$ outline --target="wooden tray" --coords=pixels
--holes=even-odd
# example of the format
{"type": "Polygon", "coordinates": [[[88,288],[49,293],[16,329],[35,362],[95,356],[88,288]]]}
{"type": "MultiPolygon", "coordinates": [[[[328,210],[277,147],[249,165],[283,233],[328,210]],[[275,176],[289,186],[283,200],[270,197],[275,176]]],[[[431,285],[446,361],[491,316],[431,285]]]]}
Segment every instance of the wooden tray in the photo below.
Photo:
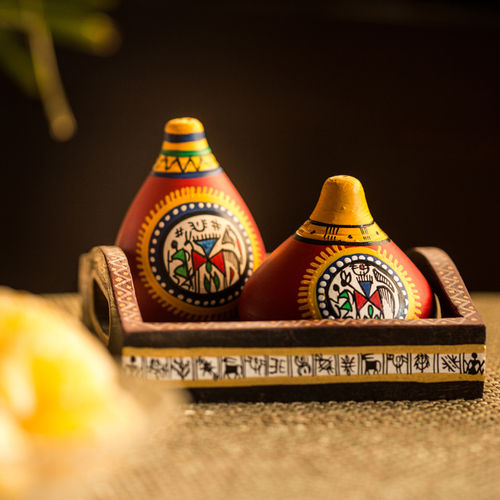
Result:
{"type": "Polygon", "coordinates": [[[485,358],[485,327],[455,266],[447,254],[438,248],[420,247],[407,253],[429,281],[440,306],[440,318],[404,320],[299,320],[295,321],[150,323],[142,320],[127,259],[120,247],[98,246],[80,257],[79,285],[83,300],[83,321],[119,359],[125,369],[140,376],[164,381],[166,386],[188,388],[196,400],[210,401],[237,400],[242,401],[371,400],[479,398],[483,393],[485,358]]]}

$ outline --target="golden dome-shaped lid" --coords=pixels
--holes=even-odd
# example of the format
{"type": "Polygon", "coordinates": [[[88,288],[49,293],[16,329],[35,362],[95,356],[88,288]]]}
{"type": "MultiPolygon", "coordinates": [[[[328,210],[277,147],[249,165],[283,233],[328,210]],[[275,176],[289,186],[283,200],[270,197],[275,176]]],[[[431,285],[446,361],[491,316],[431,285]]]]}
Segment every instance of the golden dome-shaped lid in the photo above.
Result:
{"type": "Polygon", "coordinates": [[[345,175],[339,175],[328,178],[323,185],[318,201],[308,220],[297,230],[296,235],[299,239],[311,240],[315,242],[342,244],[363,244],[368,245],[387,240],[387,236],[374,221],[367,204],[363,187],[360,181],[353,177],[345,175]]]}

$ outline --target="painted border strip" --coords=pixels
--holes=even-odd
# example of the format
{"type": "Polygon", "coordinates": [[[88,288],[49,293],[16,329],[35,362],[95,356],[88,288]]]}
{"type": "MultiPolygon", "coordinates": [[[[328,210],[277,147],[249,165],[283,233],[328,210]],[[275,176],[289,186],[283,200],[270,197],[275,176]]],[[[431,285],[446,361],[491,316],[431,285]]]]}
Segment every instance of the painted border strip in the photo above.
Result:
{"type": "Polygon", "coordinates": [[[462,345],[384,345],[336,347],[298,347],[294,348],[286,347],[279,348],[275,347],[266,348],[214,347],[176,348],[161,348],[124,346],[122,352],[122,356],[155,356],[160,357],[227,356],[262,355],[266,356],[306,355],[323,354],[327,355],[342,354],[377,354],[422,353],[433,354],[448,353],[452,354],[465,353],[485,353],[485,344],[464,344],[462,345]]]}
{"type": "Polygon", "coordinates": [[[411,382],[426,383],[464,381],[484,381],[485,346],[481,344],[448,346],[365,346],[361,348],[344,347],[314,348],[145,348],[124,347],[122,354],[122,365],[126,371],[144,378],[159,380],[173,387],[232,387],[296,385],[379,382],[411,382]]]}

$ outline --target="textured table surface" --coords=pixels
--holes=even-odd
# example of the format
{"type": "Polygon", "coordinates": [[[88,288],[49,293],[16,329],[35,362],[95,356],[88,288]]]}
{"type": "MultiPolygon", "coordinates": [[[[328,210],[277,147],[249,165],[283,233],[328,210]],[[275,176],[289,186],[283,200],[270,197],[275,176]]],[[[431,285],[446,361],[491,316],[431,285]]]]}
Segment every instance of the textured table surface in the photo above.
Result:
{"type": "MultiPolygon", "coordinates": [[[[178,419],[175,425],[158,425],[152,442],[144,449],[134,451],[119,465],[117,473],[105,475],[102,479],[82,483],[76,488],[82,497],[100,499],[172,498],[189,500],[285,498],[292,499],[340,498],[345,499],[369,498],[402,499],[453,498],[500,499],[500,294],[477,294],[472,297],[487,326],[487,367],[484,399],[470,401],[368,402],[265,404],[183,404],[178,410],[178,419]]],[[[79,301],[76,295],[59,295],[50,298],[74,314],[78,314],[79,301]]]]}

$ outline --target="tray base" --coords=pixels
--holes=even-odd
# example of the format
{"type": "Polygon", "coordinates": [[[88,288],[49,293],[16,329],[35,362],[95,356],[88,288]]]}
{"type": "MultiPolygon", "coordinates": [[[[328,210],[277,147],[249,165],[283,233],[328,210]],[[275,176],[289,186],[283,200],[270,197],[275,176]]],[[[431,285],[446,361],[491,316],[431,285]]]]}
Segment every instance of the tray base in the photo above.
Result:
{"type": "Polygon", "coordinates": [[[118,247],[97,247],[81,258],[79,282],[83,301],[83,320],[120,360],[125,369],[141,377],[164,381],[166,387],[182,387],[188,389],[197,401],[266,401],[397,400],[477,398],[483,394],[485,355],[485,327],[454,264],[446,253],[437,248],[415,248],[408,254],[425,276],[439,300],[441,317],[411,320],[320,320],[184,323],[150,323],[142,321],[126,256],[118,247]]]}

